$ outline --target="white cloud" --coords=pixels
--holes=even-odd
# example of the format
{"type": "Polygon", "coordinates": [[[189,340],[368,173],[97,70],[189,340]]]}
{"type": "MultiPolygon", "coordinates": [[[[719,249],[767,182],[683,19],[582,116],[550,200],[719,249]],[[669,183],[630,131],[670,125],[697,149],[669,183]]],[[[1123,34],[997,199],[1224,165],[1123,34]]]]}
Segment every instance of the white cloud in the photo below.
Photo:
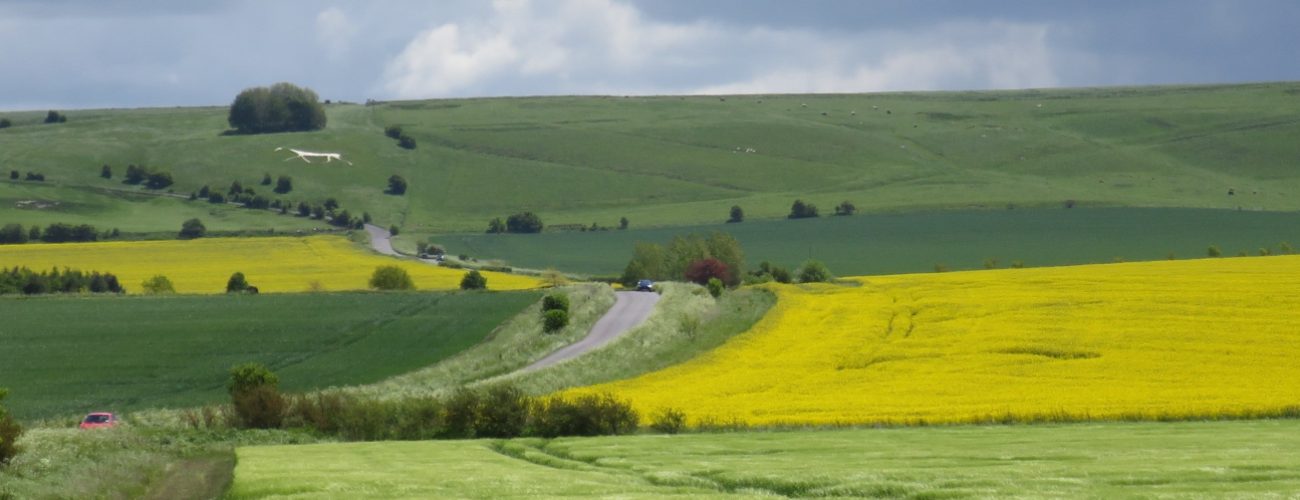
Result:
{"type": "Polygon", "coordinates": [[[356,33],[357,29],[344,12],[337,7],[332,7],[322,11],[316,16],[315,29],[317,40],[326,50],[330,57],[338,59],[345,56],[356,33]]]}
{"type": "Polygon", "coordinates": [[[531,0],[496,0],[486,18],[442,24],[419,33],[387,66],[380,89],[396,98],[485,95],[527,88],[529,94],[614,92],[703,93],[852,92],[957,88],[1014,88],[1058,85],[1048,25],[997,21],[944,23],[905,32],[879,31],[829,34],[797,29],[742,28],[709,22],[669,23],[646,18],[634,6],[614,0],[560,0],[538,4],[531,0]]]}

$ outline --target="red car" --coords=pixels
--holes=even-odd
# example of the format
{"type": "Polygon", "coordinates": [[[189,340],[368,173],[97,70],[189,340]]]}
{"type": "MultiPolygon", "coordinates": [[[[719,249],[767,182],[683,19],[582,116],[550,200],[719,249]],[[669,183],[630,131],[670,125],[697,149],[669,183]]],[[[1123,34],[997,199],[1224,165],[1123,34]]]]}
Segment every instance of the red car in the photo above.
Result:
{"type": "Polygon", "coordinates": [[[87,415],[79,425],[81,429],[111,428],[116,426],[118,422],[117,418],[113,413],[101,412],[95,412],[87,415]]]}

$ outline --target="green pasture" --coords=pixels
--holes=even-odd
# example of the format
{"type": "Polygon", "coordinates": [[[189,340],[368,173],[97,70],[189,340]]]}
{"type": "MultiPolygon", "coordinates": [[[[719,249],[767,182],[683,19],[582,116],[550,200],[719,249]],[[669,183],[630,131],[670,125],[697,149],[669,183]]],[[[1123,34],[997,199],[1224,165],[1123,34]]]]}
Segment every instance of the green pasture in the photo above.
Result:
{"type": "Polygon", "coordinates": [[[370,383],[430,365],[479,343],[497,326],[539,298],[537,293],[348,293],[205,296],[71,297],[7,298],[0,301],[0,386],[12,390],[4,403],[20,419],[63,416],[91,411],[127,411],[155,407],[215,403],[226,399],[225,386],[230,366],[251,361],[264,363],[280,376],[282,389],[289,391],[370,383]]]}
{"type": "MultiPolygon", "coordinates": [[[[270,187],[258,184],[264,174],[293,176],[294,191],[279,198],[295,202],[336,198],[353,213],[369,211],[381,225],[398,224],[410,235],[482,230],[490,218],[530,209],[550,224],[616,225],[624,215],[637,227],[707,224],[722,219],[731,205],[741,205],[751,218],[782,218],[796,197],[817,204],[825,213],[845,199],[870,212],[1052,206],[1071,200],[1083,206],[1140,206],[1283,210],[1300,209],[1300,176],[1293,167],[1300,156],[1300,82],[1237,85],[959,92],[743,96],[553,97],[458,99],[327,106],[329,127],[319,132],[226,136],[226,107],[67,111],[67,124],[39,124],[43,111],[5,113],[16,125],[0,132],[0,171],[43,172],[47,184],[72,188],[124,188],[121,178],[130,162],[172,171],[177,183],[169,189],[184,195],[206,184],[223,190],[235,180],[269,195],[270,187]],[[353,164],[293,161],[276,146],[340,153],[353,164]],[[419,145],[406,151],[382,134],[386,125],[400,125],[419,145]],[[405,196],[383,195],[387,177],[402,174],[411,186],[405,196]],[[113,180],[98,177],[103,163],[114,167],[113,180]]],[[[0,205],[0,221],[26,223],[32,213],[0,205]]]]}
{"type": "Polygon", "coordinates": [[[939,263],[951,269],[981,269],[987,259],[996,259],[998,267],[1007,267],[1020,260],[1026,267],[1111,262],[1117,259],[1147,260],[1206,257],[1209,245],[1217,245],[1225,255],[1257,254],[1262,247],[1277,253],[1282,242],[1300,246],[1300,213],[1194,209],[1084,208],[1057,208],[857,215],[794,220],[750,220],[742,223],[586,232],[548,232],[532,235],[474,233],[434,236],[432,241],[445,245],[450,253],[504,261],[516,266],[539,269],[552,268],[593,275],[618,275],[631,257],[635,242],[667,243],[676,235],[724,231],[736,237],[744,249],[751,270],[764,260],[792,269],[808,258],[821,259],[838,276],[930,272],[939,263]]]}
{"type": "Polygon", "coordinates": [[[1094,424],[781,431],[736,433],[513,440],[509,441],[394,442],[240,447],[230,498],[514,498],[615,497],[619,498],[821,496],[911,498],[1102,498],[1147,497],[1178,498],[1287,496],[1300,489],[1300,458],[1293,451],[1300,446],[1300,421],[1269,421],[1094,424]]]}

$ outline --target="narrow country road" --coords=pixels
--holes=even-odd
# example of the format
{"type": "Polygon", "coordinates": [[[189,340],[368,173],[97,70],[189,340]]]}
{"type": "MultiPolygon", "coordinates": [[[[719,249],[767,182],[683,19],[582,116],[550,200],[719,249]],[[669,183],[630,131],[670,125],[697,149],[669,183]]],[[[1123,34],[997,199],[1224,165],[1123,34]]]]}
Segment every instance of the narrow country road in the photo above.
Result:
{"type": "Polygon", "coordinates": [[[391,243],[391,235],[389,231],[372,224],[365,224],[364,227],[369,234],[372,248],[381,254],[393,256],[398,256],[399,254],[393,250],[391,243]]]}
{"type": "Polygon", "coordinates": [[[635,292],[616,292],[616,303],[596,323],[586,337],[579,341],[558,350],[520,371],[527,372],[542,369],[579,356],[603,346],[617,338],[624,333],[644,322],[653,310],[660,297],[659,293],[635,292]]]}

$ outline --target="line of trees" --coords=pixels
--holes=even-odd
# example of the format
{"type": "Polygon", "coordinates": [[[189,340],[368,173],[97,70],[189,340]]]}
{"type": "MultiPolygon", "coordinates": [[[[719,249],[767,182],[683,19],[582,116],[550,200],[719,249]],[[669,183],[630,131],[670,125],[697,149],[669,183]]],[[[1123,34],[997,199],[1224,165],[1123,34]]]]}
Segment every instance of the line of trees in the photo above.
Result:
{"type": "Polygon", "coordinates": [[[654,243],[637,242],[634,247],[633,256],[625,267],[619,281],[629,288],[641,279],[664,280],[685,279],[695,281],[702,280],[706,284],[708,278],[716,277],[727,286],[737,286],[744,275],[744,253],[739,242],[731,235],[724,232],[716,231],[706,235],[693,234],[676,236],[666,246],[654,243]]]}
{"type": "Polygon", "coordinates": [[[8,269],[0,269],[0,295],[13,294],[31,295],[61,293],[125,293],[117,277],[111,273],[85,272],[75,269],[65,268],[61,271],[57,268],[47,271],[37,272],[25,267],[16,267],[8,269]]]}
{"type": "Polygon", "coordinates": [[[509,216],[504,220],[498,217],[491,220],[488,226],[487,233],[540,233],[544,229],[544,225],[540,217],[532,212],[521,212],[509,216]]]}
{"type": "Polygon", "coordinates": [[[0,229],[0,244],[19,244],[31,241],[40,241],[48,243],[79,242],[96,241],[101,237],[94,226],[85,224],[75,225],[60,223],[53,223],[43,230],[40,226],[33,226],[27,230],[20,224],[7,224],[0,229]]]}

